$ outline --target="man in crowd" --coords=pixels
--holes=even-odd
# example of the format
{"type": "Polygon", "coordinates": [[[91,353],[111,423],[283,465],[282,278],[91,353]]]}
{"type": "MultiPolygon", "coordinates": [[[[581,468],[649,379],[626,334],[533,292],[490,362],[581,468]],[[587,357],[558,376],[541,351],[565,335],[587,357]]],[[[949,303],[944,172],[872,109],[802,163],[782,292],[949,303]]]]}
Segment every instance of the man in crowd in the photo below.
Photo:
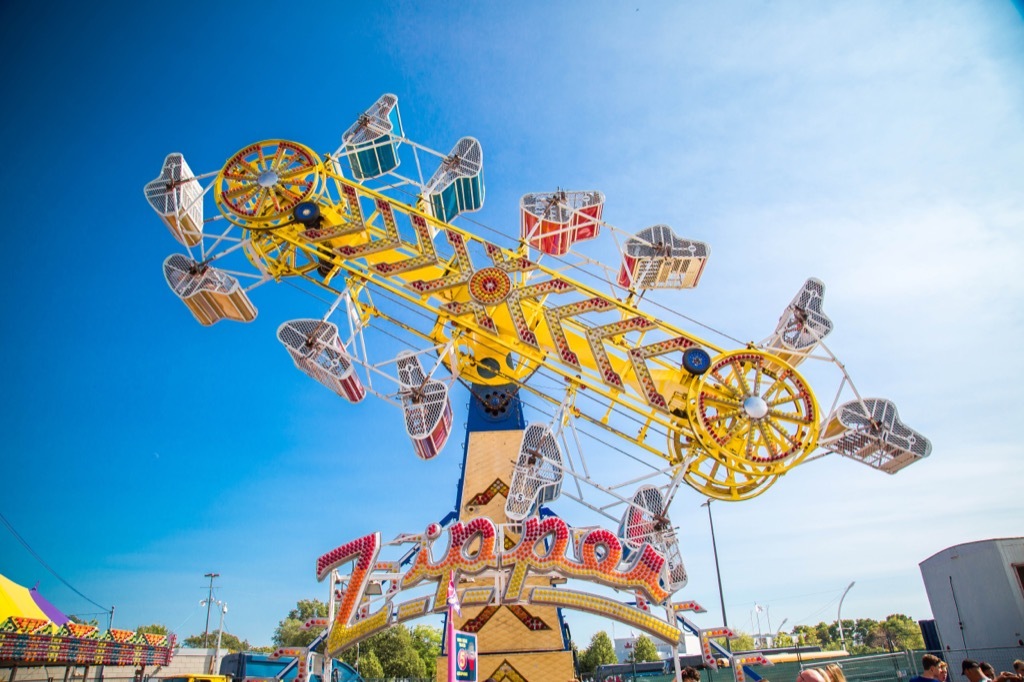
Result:
{"type": "Polygon", "coordinates": [[[1024,678],[1019,674],[1004,671],[993,678],[989,678],[984,675],[978,662],[972,659],[965,659],[962,663],[962,672],[969,682],[985,682],[990,680],[993,682],[1024,682],[1024,678]]]}
{"type": "Polygon", "coordinates": [[[927,682],[932,680],[939,681],[941,680],[940,670],[942,661],[936,656],[932,654],[924,654],[922,658],[922,666],[923,672],[921,675],[911,678],[910,682],[927,682]]]}

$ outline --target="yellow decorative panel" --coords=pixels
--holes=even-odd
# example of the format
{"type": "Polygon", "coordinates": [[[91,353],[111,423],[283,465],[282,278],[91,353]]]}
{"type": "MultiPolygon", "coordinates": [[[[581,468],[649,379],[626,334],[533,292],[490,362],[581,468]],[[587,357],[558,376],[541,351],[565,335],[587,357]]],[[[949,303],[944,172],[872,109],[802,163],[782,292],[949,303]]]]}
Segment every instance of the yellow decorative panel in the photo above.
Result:
{"type": "Polygon", "coordinates": [[[461,521],[465,521],[478,516],[486,516],[499,525],[508,521],[504,511],[508,486],[522,437],[522,430],[506,431],[471,432],[469,436],[465,472],[461,494],[462,507],[459,511],[461,521]]]}
{"type": "MultiPolygon", "coordinates": [[[[571,682],[574,678],[572,655],[569,651],[551,652],[481,655],[478,661],[478,680],[482,681],[492,676],[497,682],[571,682]]],[[[447,659],[443,656],[438,658],[436,673],[436,682],[447,682],[447,659]]]]}

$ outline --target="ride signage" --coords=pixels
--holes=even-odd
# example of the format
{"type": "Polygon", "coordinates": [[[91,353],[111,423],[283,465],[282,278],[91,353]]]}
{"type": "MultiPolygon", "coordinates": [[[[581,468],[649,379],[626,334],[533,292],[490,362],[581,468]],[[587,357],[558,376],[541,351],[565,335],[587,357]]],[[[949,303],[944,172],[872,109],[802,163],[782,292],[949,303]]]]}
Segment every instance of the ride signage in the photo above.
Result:
{"type": "Polygon", "coordinates": [[[318,558],[317,579],[322,581],[334,568],[354,561],[347,587],[343,590],[327,645],[328,653],[334,654],[399,621],[425,615],[445,608],[449,575],[454,574],[476,575],[488,570],[502,575],[495,583],[505,587],[499,596],[494,587],[474,587],[474,592],[487,603],[522,604],[539,603],[597,613],[624,622],[667,642],[679,642],[679,629],[645,611],[590,593],[528,585],[527,576],[554,573],[632,592],[653,604],[663,604],[671,595],[673,586],[665,557],[649,543],[628,554],[615,534],[602,528],[574,529],[559,517],[528,519],[513,529],[519,541],[504,551],[504,531],[484,516],[449,526],[447,547],[437,559],[431,549],[444,530],[440,524],[430,524],[423,534],[402,536],[390,544],[419,544],[411,565],[403,574],[398,562],[378,561],[382,545],[380,533],[373,533],[340,546],[318,558]],[[401,590],[434,580],[438,583],[434,597],[422,597],[392,607],[391,599],[401,590]],[[368,584],[390,582],[383,607],[371,614],[363,602],[368,584]]]}
{"type": "Polygon", "coordinates": [[[477,639],[474,633],[455,631],[455,654],[456,658],[455,679],[460,682],[477,682],[477,639]]]}

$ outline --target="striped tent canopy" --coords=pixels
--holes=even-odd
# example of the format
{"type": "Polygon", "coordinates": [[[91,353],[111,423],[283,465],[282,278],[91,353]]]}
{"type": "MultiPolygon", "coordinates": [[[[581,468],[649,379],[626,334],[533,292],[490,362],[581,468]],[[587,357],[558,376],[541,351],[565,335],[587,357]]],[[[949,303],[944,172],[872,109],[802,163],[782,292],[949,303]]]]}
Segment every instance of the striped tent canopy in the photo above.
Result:
{"type": "Polygon", "coordinates": [[[165,665],[170,662],[175,641],[173,635],[140,634],[129,630],[110,629],[104,632],[93,626],[73,623],[34,588],[28,589],[0,574],[0,667],[59,665],[165,665]]]}
{"type": "Polygon", "coordinates": [[[51,620],[49,616],[37,603],[33,598],[32,591],[12,581],[0,573],[0,623],[11,617],[29,618],[47,620],[51,620]]]}

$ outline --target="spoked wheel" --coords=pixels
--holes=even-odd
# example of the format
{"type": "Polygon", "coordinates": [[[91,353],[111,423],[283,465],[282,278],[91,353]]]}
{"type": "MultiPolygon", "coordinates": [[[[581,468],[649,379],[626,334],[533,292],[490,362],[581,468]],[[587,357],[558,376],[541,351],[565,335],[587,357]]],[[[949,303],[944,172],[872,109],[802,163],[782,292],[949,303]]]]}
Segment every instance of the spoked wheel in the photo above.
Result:
{"type": "Polygon", "coordinates": [[[320,267],[321,262],[317,255],[297,246],[295,242],[285,239],[282,234],[263,231],[246,232],[249,242],[245,249],[246,256],[257,268],[263,270],[276,279],[305,274],[320,267]]]}
{"type": "Polygon", "coordinates": [[[215,186],[215,201],[222,214],[234,223],[249,230],[270,230],[292,221],[292,212],[298,205],[319,195],[323,188],[324,172],[322,162],[313,150],[297,143],[281,140],[268,140],[245,147],[229,159],[219,174],[215,186]]]}
{"type": "Polygon", "coordinates": [[[701,449],[734,472],[746,475],[759,471],[769,475],[780,475],[800,462],[816,447],[819,430],[819,413],[814,395],[805,380],[783,360],[759,350],[750,349],[725,353],[714,359],[710,368],[690,386],[687,409],[691,427],[701,449]]]}
{"type": "Polygon", "coordinates": [[[675,446],[686,451],[686,467],[683,477],[686,483],[703,495],[715,499],[726,501],[740,501],[753,498],[764,492],[774,484],[780,476],[751,465],[740,465],[739,469],[733,469],[706,452],[694,443],[683,438],[681,442],[677,441],[675,446]]]}

